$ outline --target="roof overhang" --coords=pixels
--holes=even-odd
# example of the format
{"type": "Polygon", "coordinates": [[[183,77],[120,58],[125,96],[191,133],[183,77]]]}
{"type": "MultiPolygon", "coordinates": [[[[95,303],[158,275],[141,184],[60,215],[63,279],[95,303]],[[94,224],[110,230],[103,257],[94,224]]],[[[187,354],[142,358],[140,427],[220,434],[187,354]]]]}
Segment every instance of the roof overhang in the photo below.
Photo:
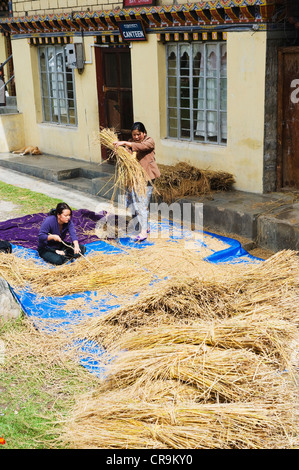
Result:
{"type": "Polygon", "coordinates": [[[243,25],[255,23],[271,23],[275,11],[277,0],[208,0],[189,4],[143,7],[137,7],[97,11],[91,11],[29,16],[6,18],[0,19],[0,31],[14,35],[31,35],[43,33],[48,34],[75,34],[80,32],[91,34],[111,33],[118,30],[118,22],[140,19],[148,31],[165,31],[171,28],[177,28],[188,29],[196,27],[200,28],[223,25],[243,25]]]}

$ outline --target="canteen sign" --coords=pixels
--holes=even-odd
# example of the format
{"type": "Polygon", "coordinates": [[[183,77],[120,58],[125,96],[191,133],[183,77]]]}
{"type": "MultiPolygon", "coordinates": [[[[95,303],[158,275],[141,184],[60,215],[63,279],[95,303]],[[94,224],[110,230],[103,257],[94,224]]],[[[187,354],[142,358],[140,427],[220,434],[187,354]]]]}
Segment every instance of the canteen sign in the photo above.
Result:
{"type": "Polygon", "coordinates": [[[137,20],[133,21],[126,21],[118,23],[118,26],[122,37],[124,41],[145,41],[147,40],[143,24],[140,20],[137,20]]]}

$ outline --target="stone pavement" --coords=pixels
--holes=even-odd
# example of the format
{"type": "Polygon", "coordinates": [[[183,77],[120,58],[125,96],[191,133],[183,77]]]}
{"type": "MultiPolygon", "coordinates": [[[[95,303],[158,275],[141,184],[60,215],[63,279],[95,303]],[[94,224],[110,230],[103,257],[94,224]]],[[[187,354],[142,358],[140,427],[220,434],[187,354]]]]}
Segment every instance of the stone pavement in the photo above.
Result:
{"type": "MultiPolygon", "coordinates": [[[[194,211],[198,203],[202,203],[204,230],[224,234],[228,236],[244,238],[247,242],[245,249],[256,246],[273,251],[277,251],[285,249],[299,250],[299,191],[272,193],[262,195],[233,190],[226,192],[215,192],[205,197],[195,198],[185,198],[179,201],[179,205],[189,201],[193,210],[192,218],[194,219],[194,211]]],[[[113,185],[114,166],[107,163],[90,163],[83,161],[47,155],[35,156],[20,156],[9,153],[0,153],[0,180],[7,183],[41,192],[53,197],[59,198],[76,208],[84,208],[96,211],[112,209],[110,201],[113,185]]]]}

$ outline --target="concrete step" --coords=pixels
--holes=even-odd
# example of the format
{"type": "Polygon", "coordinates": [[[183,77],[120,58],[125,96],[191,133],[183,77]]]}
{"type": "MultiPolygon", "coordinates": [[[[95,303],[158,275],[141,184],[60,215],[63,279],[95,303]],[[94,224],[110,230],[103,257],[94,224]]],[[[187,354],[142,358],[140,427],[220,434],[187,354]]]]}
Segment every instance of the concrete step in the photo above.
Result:
{"type": "Polygon", "coordinates": [[[292,204],[274,208],[271,214],[260,215],[257,222],[257,243],[261,246],[268,249],[276,251],[280,250],[289,249],[299,251],[299,202],[295,202],[292,204]]]}
{"type": "Polygon", "coordinates": [[[113,183],[115,168],[114,166],[105,162],[98,164],[47,155],[27,155],[23,156],[10,153],[8,154],[0,154],[0,166],[25,174],[49,181],[57,183],[88,194],[101,196],[108,199],[112,197],[113,191],[113,183]]]}
{"type": "Polygon", "coordinates": [[[95,178],[92,179],[92,194],[97,196],[111,200],[112,196],[114,195],[116,200],[119,195],[120,195],[120,191],[118,189],[114,190],[114,178],[110,176],[95,178]]]}
{"type": "Polygon", "coordinates": [[[18,111],[17,107],[9,106],[0,106],[0,113],[1,115],[12,114],[17,114],[18,112],[18,111]]]}
{"type": "Polygon", "coordinates": [[[69,168],[55,169],[55,165],[48,167],[39,165],[40,160],[39,156],[35,156],[33,161],[29,155],[27,160],[14,155],[10,158],[6,159],[0,159],[0,165],[6,168],[11,169],[18,172],[50,181],[55,182],[64,179],[79,176],[79,172],[80,168],[75,166],[69,168]]]}
{"type": "Polygon", "coordinates": [[[202,211],[202,218],[205,229],[212,232],[216,231],[229,234],[233,233],[252,241],[255,245],[269,250],[276,251],[287,249],[299,251],[299,202],[294,201],[293,194],[274,193],[266,194],[262,194],[247,193],[239,191],[217,192],[210,197],[196,198],[185,198],[180,200],[179,204],[183,205],[187,202],[191,204],[191,221],[198,220],[195,216],[195,211],[202,211]]]}
{"type": "MultiPolygon", "coordinates": [[[[0,166],[25,174],[54,182],[65,181],[69,179],[80,178],[86,178],[90,180],[103,177],[108,178],[114,176],[114,166],[106,163],[98,164],[90,163],[66,158],[47,155],[27,155],[23,156],[10,153],[0,154],[0,166]]],[[[92,186],[91,181],[90,182],[90,186],[92,186]]]]}
{"type": "Polygon", "coordinates": [[[10,96],[6,97],[6,106],[0,106],[0,114],[14,114],[18,113],[17,105],[17,101],[16,96],[10,96]]]}
{"type": "Polygon", "coordinates": [[[91,181],[89,178],[79,177],[75,177],[77,178],[60,179],[58,182],[63,185],[71,188],[80,191],[91,194],[91,181]]]}
{"type": "MultiPolygon", "coordinates": [[[[92,195],[111,200],[114,190],[114,181],[109,174],[108,175],[95,178],[88,178],[80,176],[74,178],[60,179],[58,183],[76,190],[85,192],[92,195]]],[[[116,190],[115,195],[116,199],[119,194],[119,190],[116,190]]]]}

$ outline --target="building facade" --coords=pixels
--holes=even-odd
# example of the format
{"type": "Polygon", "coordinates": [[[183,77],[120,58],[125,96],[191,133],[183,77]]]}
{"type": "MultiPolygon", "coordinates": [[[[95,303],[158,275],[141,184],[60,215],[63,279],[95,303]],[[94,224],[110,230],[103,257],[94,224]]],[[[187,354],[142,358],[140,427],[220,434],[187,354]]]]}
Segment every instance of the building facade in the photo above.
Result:
{"type": "Polygon", "coordinates": [[[193,3],[159,1],[156,5],[150,0],[125,0],[121,3],[108,0],[89,0],[87,5],[81,0],[20,0],[7,4],[6,12],[0,18],[0,63],[12,54],[15,93],[17,97],[18,113],[12,117],[2,117],[4,134],[1,151],[11,151],[22,145],[37,145],[45,153],[99,163],[108,156],[97,140],[101,126],[115,127],[122,138],[128,138],[132,121],[142,121],[155,141],[158,164],[173,164],[183,161],[200,168],[230,172],[236,177],[235,189],[258,193],[299,187],[299,155],[290,157],[290,148],[284,148],[287,138],[285,124],[291,105],[296,118],[297,83],[296,79],[297,41],[296,14],[292,16],[288,0],[205,0],[193,3]]]}

